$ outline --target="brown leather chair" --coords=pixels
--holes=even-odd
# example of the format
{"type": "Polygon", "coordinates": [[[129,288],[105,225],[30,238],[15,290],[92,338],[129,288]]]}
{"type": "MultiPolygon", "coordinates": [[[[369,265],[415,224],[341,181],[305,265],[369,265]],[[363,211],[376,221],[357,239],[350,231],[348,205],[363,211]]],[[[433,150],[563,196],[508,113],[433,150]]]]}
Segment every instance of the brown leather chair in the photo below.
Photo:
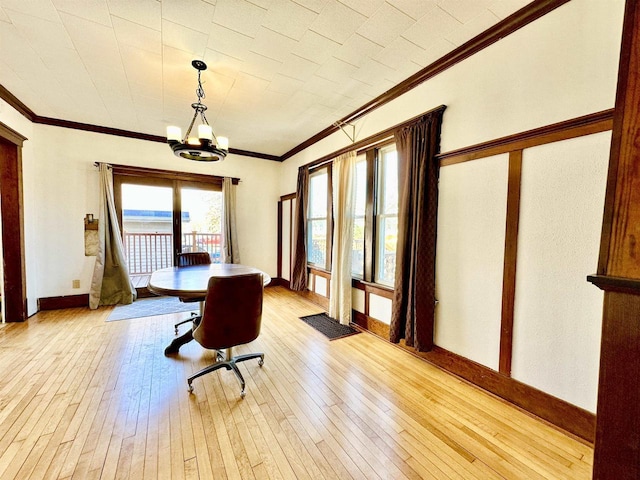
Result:
{"type": "Polygon", "coordinates": [[[241,397],[245,397],[245,381],[236,364],[250,359],[259,358],[259,366],[263,366],[264,358],[264,353],[254,353],[236,356],[232,356],[232,347],[248,343],[256,339],[260,332],[262,313],[263,291],[263,281],[262,274],[256,273],[229,277],[213,277],[209,279],[207,294],[202,318],[199,323],[194,323],[193,338],[205,348],[217,350],[215,363],[192,375],[187,380],[189,391],[193,391],[192,383],[194,379],[220,368],[234,371],[241,385],[241,397]],[[221,350],[226,350],[226,355],[222,354],[221,350]]]}
{"type": "MultiPolygon", "coordinates": [[[[177,258],[177,265],[175,266],[181,267],[193,265],[198,265],[211,264],[211,258],[208,252],[188,252],[186,253],[178,253],[177,258]]],[[[177,335],[179,326],[186,323],[196,321],[200,319],[200,314],[192,312],[191,317],[179,322],[174,325],[175,333],[177,335]]],[[[200,302],[204,302],[204,297],[198,298],[188,298],[180,297],[179,300],[185,303],[200,302]]]]}

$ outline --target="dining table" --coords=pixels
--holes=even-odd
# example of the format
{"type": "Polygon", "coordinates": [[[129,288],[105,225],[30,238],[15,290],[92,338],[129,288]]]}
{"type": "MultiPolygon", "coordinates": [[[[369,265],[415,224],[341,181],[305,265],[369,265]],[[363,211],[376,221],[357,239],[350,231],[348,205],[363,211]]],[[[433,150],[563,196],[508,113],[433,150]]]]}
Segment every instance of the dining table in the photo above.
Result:
{"type": "MultiPolygon", "coordinates": [[[[230,277],[256,273],[262,274],[264,286],[268,285],[272,278],[264,272],[254,267],[238,264],[225,264],[213,263],[211,264],[164,268],[152,272],[148,285],[149,291],[157,295],[172,296],[187,299],[200,299],[206,297],[209,279],[213,277],[230,277]]],[[[178,353],[180,347],[193,340],[192,329],[173,340],[170,345],[165,348],[164,355],[170,355],[178,353]]],[[[200,317],[204,310],[204,302],[200,301],[200,317]]]]}

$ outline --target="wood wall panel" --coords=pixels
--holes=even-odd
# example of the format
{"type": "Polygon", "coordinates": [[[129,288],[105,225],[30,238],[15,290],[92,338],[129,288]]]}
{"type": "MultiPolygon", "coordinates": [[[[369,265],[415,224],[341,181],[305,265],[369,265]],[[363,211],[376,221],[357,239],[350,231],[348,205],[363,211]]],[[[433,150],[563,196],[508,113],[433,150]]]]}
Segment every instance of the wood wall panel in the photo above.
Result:
{"type": "Polygon", "coordinates": [[[520,194],[522,163],[522,150],[517,150],[510,153],[509,160],[509,173],[507,202],[504,265],[503,276],[502,309],[500,344],[499,372],[510,377],[512,360],[513,342],[514,308],[515,301],[518,233],[520,201],[520,194]]]}
{"type": "Polygon", "coordinates": [[[616,103],[601,243],[597,275],[588,278],[605,291],[602,334],[593,478],[599,480],[640,479],[640,244],[640,87],[640,4],[635,0],[627,0],[623,28],[617,87],[616,103]]]}

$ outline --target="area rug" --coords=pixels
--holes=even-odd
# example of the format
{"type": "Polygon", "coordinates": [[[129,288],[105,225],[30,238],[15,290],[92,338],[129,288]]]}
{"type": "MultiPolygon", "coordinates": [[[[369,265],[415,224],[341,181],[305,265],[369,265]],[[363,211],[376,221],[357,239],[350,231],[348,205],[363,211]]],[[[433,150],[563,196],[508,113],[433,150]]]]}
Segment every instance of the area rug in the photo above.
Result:
{"type": "Polygon", "coordinates": [[[342,325],[336,320],[330,317],[325,313],[316,314],[300,317],[300,319],[328,337],[330,341],[359,333],[361,333],[358,330],[348,325],[342,325]]]}
{"type": "Polygon", "coordinates": [[[181,312],[198,311],[198,303],[182,303],[177,297],[159,296],[139,299],[129,305],[120,305],[116,306],[107,319],[107,321],[113,321],[152,316],[181,312]]]}

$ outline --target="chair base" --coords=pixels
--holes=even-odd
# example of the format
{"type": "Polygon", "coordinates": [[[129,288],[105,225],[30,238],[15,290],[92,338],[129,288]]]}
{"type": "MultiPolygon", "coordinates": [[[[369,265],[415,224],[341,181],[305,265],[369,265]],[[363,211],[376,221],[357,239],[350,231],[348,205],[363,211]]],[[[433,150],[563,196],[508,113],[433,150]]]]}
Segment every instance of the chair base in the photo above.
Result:
{"type": "Polygon", "coordinates": [[[208,373],[212,372],[220,368],[224,368],[228,370],[233,370],[241,386],[240,398],[245,398],[245,381],[241,373],[238,368],[237,363],[252,359],[259,358],[258,366],[262,367],[264,362],[264,353],[253,353],[235,356],[231,355],[232,349],[228,348],[226,351],[226,356],[223,356],[221,351],[217,351],[216,357],[217,362],[203,369],[187,378],[188,388],[189,392],[193,393],[193,388],[192,384],[193,380],[208,373]]]}

